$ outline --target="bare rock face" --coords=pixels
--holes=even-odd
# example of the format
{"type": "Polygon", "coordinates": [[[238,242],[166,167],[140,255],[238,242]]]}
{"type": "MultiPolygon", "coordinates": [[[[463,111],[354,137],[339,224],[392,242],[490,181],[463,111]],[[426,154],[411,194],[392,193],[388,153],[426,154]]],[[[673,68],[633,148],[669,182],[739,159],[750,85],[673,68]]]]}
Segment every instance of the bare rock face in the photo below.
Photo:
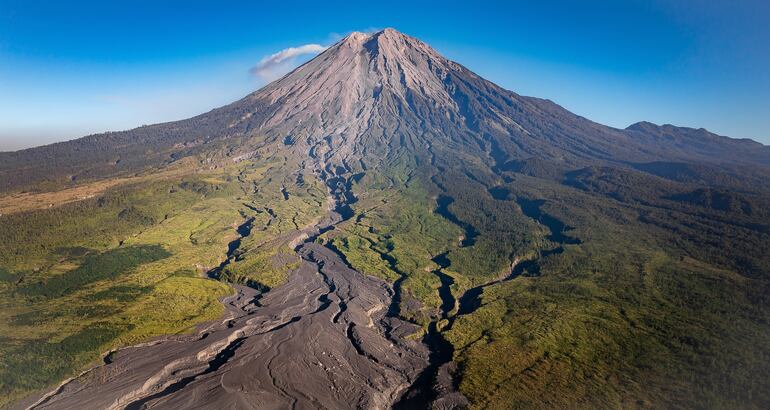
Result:
{"type": "Polygon", "coordinates": [[[347,163],[356,171],[377,166],[403,155],[428,158],[448,164],[486,160],[492,165],[501,166],[512,161],[539,158],[571,167],[600,162],[645,162],[665,158],[671,160],[723,161],[727,158],[736,162],[770,164],[767,152],[757,152],[757,143],[723,137],[699,130],[709,138],[692,138],[696,130],[667,126],[665,139],[649,128],[632,127],[622,130],[607,127],[571,113],[550,101],[518,95],[483,79],[461,65],[447,59],[423,42],[391,28],[373,34],[353,33],[309,62],[240,101],[221,109],[219,114],[236,119],[227,124],[232,130],[253,131],[272,140],[292,138],[296,155],[312,154],[337,163],[347,163]]]}
{"type": "Polygon", "coordinates": [[[391,158],[406,150],[425,149],[430,142],[431,133],[443,128],[457,130],[463,129],[463,120],[457,113],[460,108],[452,96],[449,78],[451,72],[468,72],[457,64],[445,59],[424,43],[390,29],[372,35],[353,33],[311,61],[279,80],[239,102],[248,113],[229,125],[234,128],[258,129],[269,138],[284,138],[288,136],[298,142],[295,147],[298,152],[303,154],[312,147],[316,147],[310,154],[337,163],[343,162],[354,163],[364,160],[376,165],[384,158],[391,158]]]}

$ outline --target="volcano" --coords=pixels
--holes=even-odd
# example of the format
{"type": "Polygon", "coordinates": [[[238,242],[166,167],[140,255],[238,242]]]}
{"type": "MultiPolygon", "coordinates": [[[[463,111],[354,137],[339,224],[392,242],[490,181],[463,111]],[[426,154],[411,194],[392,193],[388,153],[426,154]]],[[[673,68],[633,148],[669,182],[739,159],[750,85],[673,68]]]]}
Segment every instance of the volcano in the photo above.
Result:
{"type": "MultiPolygon", "coordinates": [[[[0,219],[7,232],[1,244],[9,258],[0,267],[23,276],[6,290],[49,305],[58,297],[88,299],[114,281],[140,288],[136,297],[121,297],[116,313],[100,317],[101,326],[129,322],[83,352],[112,349],[102,362],[51,390],[44,387],[61,380],[50,378],[20,387],[8,382],[5,392],[26,395],[19,405],[37,408],[191,408],[406,408],[642,406],[750,406],[770,403],[767,381],[751,375],[770,373],[769,357],[770,215],[770,148],[752,140],[723,137],[704,130],[641,122],[622,129],[605,126],[572,113],[553,102],[507,91],[445,57],[423,42],[390,28],[374,33],[352,33],[295,70],[238,101],[190,119],[110,133],[0,155],[0,191],[23,202],[0,219]],[[181,280],[175,272],[193,261],[199,275],[230,284],[236,295],[224,298],[224,318],[189,327],[203,319],[190,315],[186,334],[170,336],[138,331],[130,316],[162,289],[162,280],[181,280]],[[170,252],[169,266],[137,263],[128,277],[104,275],[69,293],[48,291],[55,259],[84,267],[108,251],[152,243],[170,252]],[[61,253],[67,238],[89,236],[97,228],[66,228],[68,222],[104,213],[98,238],[74,241],[85,253],[61,253]],[[22,239],[23,221],[60,239],[29,250],[11,246],[22,239]],[[136,335],[155,337],[149,343],[121,346],[136,335]],[[33,271],[21,258],[29,253],[39,267],[33,271]]],[[[80,362],[73,359],[60,374],[75,374],[80,362]]],[[[50,359],[43,348],[35,360],[50,359]]],[[[96,263],[88,272],[111,267],[96,263]]]]}
{"type": "Polygon", "coordinates": [[[453,161],[463,156],[483,160],[493,167],[506,168],[527,160],[553,161],[566,168],[599,163],[625,164],[658,161],[705,162],[711,164],[770,164],[770,153],[767,147],[750,140],[736,140],[700,130],[640,122],[622,130],[607,127],[571,113],[549,100],[520,96],[478,76],[461,65],[446,59],[425,43],[391,28],[370,35],[354,32],[299,68],[239,101],[188,120],[142,127],[134,130],[95,135],[72,141],[0,155],[6,189],[49,178],[51,171],[71,170],[71,177],[101,176],[168,161],[199,151],[189,148],[233,137],[259,137],[237,150],[248,155],[248,149],[279,141],[291,142],[286,151],[299,157],[320,155],[335,163],[346,163],[358,170],[377,166],[401,155],[431,157],[453,161]]]}

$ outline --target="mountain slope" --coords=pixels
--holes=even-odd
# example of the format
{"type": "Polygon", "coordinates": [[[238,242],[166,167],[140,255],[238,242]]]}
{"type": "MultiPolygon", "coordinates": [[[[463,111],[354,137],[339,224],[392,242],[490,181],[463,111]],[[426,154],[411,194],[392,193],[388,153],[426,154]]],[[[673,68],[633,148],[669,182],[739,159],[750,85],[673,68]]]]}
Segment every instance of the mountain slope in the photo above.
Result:
{"type": "Polygon", "coordinates": [[[349,156],[376,162],[400,150],[425,154],[427,150],[461,149],[468,154],[502,163],[536,156],[572,165],[596,162],[702,161],[719,164],[726,163],[770,165],[770,152],[756,142],[719,137],[706,131],[639,123],[622,130],[606,127],[576,115],[547,100],[520,96],[479,77],[462,66],[446,59],[424,43],[389,28],[373,35],[353,33],[308,63],[242,100],[188,120],[142,127],[134,130],[90,136],[82,139],[14,152],[0,154],[0,184],[7,191],[56,176],[60,182],[82,175],[90,178],[139,170],[143,167],[162,164],[206,149],[218,140],[236,137],[259,137],[259,142],[285,140],[298,144],[293,151],[299,155],[324,139],[338,163],[349,156]]]}
{"type": "MultiPolygon", "coordinates": [[[[180,347],[129,348],[121,360],[105,357],[101,367],[37,401],[40,407],[114,402],[129,406],[189,405],[190,396],[206,404],[255,402],[285,405],[319,403],[335,407],[359,397],[361,406],[512,407],[767,407],[767,381],[753,376],[769,372],[770,304],[766,296],[770,287],[770,150],[754,141],[725,138],[702,130],[639,123],[620,131],[573,114],[552,102],[507,91],[447,59],[419,40],[388,28],[373,34],[353,33],[291,73],[236,102],[189,119],[0,155],[0,185],[9,198],[0,217],[0,276],[8,307],[0,320],[12,336],[1,342],[4,380],[3,392],[17,397],[72,374],[100,351],[185,328],[216,313],[213,308],[166,326],[144,327],[143,320],[168,293],[167,281],[181,281],[174,265],[267,293],[265,302],[228,304],[229,322],[195,331],[180,347]],[[82,338],[100,328],[100,341],[76,350],[56,366],[35,366],[55,358],[54,345],[64,337],[82,338]],[[120,276],[111,271],[115,251],[150,245],[169,253],[118,263],[120,276]],[[91,275],[67,292],[57,292],[58,274],[73,278],[85,270],[91,275]],[[129,367],[156,355],[166,358],[168,367],[129,367]],[[103,315],[78,313],[95,300],[106,308],[103,315]],[[303,350],[294,335],[323,342],[303,350]],[[332,363],[339,356],[354,364],[349,373],[332,363]],[[216,352],[208,364],[189,352],[216,352]],[[99,297],[108,290],[121,296],[107,302],[99,297]],[[113,288],[113,280],[132,290],[125,294],[113,288]],[[51,308],[62,304],[80,307],[70,312],[51,308]],[[308,294],[301,304],[290,297],[308,294]]],[[[199,279],[197,304],[212,307],[211,281],[199,279]]]]}

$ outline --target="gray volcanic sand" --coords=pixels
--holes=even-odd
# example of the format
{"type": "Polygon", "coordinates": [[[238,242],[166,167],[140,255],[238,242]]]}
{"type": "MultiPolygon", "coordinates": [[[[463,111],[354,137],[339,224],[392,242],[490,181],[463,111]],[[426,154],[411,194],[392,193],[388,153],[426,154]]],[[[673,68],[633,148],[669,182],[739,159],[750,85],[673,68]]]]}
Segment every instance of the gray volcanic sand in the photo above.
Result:
{"type": "Polygon", "coordinates": [[[223,300],[228,311],[222,321],[204,326],[194,335],[165,337],[156,342],[120,350],[111,361],[67,383],[33,408],[289,408],[389,408],[409,386],[427,364],[427,352],[420,342],[404,340],[403,336],[414,331],[415,326],[385,316],[391,299],[391,289],[385,282],[365,276],[347,267],[335,252],[317,243],[306,243],[297,248],[304,261],[284,285],[272,290],[256,303],[257,290],[236,285],[237,294],[223,300]]]}

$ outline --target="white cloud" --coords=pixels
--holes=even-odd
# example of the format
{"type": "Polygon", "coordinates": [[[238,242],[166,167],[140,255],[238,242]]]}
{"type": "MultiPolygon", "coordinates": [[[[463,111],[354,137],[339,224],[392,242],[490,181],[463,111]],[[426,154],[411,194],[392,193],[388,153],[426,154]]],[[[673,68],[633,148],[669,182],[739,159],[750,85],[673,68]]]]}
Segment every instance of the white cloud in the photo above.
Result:
{"type": "Polygon", "coordinates": [[[296,57],[309,54],[317,54],[329,48],[318,44],[307,44],[296,47],[290,47],[268,56],[264,57],[256,66],[251,69],[251,72],[261,79],[267,82],[274,80],[291,70],[294,66],[296,57]]]}

